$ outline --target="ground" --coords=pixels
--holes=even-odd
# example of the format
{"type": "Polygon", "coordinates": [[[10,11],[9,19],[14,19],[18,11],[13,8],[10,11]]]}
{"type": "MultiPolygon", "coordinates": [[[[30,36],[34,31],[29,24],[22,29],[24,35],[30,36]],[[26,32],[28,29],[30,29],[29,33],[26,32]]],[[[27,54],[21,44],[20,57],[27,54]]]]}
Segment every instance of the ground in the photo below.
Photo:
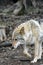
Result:
{"type": "Polygon", "coordinates": [[[33,64],[31,63],[30,63],[33,58],[33,53],[34,55],[33,51],[34,53],[34,46],[30,47],[32,46],[29,46],[30,48],[29,52],[32,54],[32,58],[30,58],[23,54],[23,46],[21,45],[16,49],[12,49],[12,46],[8,47],[4,47],[0,48],[0,65],[43,65],[43,56],[42,54],[42,59],[40,60],[38,60],[38,62],[33,64]]]}

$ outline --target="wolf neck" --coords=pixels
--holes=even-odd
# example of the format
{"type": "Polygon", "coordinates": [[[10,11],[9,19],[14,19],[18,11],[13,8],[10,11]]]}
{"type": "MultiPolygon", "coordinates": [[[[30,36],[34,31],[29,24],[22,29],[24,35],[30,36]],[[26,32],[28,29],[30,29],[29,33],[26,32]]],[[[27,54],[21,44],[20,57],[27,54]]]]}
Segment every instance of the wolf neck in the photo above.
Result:
{"type": "Polygon", "coordinates": [[[23,36],[23,37],[26,42],[29,37],[29,35],[32,35],[32,31],[28,31],[30,32],[26,32],[23,36]]]}

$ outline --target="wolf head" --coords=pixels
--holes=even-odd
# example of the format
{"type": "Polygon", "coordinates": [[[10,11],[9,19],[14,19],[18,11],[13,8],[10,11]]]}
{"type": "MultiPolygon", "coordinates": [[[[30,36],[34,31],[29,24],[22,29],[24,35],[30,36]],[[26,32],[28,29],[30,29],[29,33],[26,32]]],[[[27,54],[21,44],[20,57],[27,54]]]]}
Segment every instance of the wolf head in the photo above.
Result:
{"type": "Polygon", "coordinates": [[[23,36],[25,33],[24,31],[24,27],[22,27],[18,32],[17,30],[13,32],[12,37],[13,43],[12,41],[12,45],[15,49],[16,48],[21,44],[25,44],[23,43],[25,42],[23,36]]]}

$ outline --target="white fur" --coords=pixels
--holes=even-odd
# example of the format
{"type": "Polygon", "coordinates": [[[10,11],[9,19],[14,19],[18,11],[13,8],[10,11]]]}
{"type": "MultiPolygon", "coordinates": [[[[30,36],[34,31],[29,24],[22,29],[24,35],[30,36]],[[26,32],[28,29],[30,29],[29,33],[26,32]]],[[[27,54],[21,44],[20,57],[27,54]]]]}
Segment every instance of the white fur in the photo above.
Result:
{"type": "Polygon", "coordinates": [[[29,35],[32,35],[32,31],[29,31],[28,33],[27,31],[23,37],[25,40],[26,42],[29,37],[29,35]]]}

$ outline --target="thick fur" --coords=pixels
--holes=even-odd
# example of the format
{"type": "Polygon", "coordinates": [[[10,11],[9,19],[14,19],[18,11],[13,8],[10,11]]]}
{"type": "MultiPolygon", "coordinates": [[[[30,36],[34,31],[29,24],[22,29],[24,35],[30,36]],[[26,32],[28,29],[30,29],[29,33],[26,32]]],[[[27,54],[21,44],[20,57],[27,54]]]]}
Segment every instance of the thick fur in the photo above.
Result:
{"type": "Polygon", "coordinates": [[[31,54],[28,53],[28,49],[26,45],[29,44],[35,43],[33,44],[35,45],[34,58],[32,62],[31,60],[32,63],[37,62],[38,59],[41,59],[42,51],[42,44],[43,40],[42,42],[43,36],[43,32],[42,28],[43,30],[43,25],[41,24],[40,26],[38,22],[32,19],[28,21],[26,21],[26,22],[21,24],[17,27],[14,29],[12,36],[13,43],[11,44],[15,47],[13,48],[17,48],[20,44],[24,44],[23,46],[24,48],[24,52],[23,50],[24,54],[25,54],[30,57],[31,57],[31,54]],[[23,42],[24,40],[24,43],[23,42]]]}

